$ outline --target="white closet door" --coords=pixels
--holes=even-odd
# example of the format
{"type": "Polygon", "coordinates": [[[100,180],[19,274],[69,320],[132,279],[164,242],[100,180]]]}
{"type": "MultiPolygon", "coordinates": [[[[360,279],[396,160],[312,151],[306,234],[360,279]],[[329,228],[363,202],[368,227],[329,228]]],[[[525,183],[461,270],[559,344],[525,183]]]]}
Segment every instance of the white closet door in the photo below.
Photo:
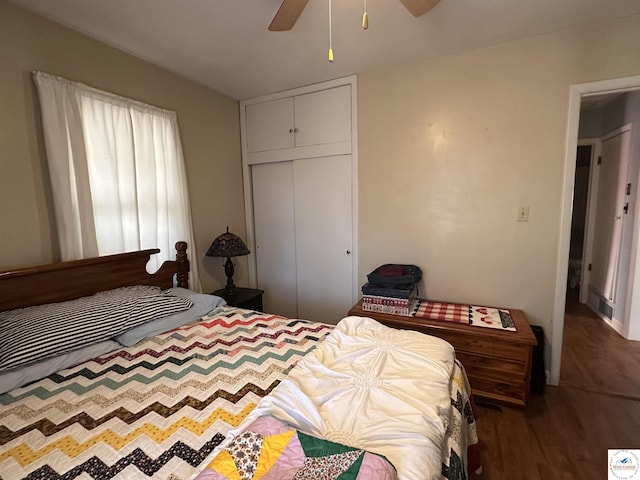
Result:
{"type": "Polygon", "coordinates": [[[295,143],[297,147],[351,141],[351,88],[348,84],[343,86],[322,91],[301,95],[294,97],[295,123],[296,130],[295,143]]]}
{"type": "Polygon", "coordinates": [[[296,247],[294,221],[293,168],[291,162],[274,163],[254,165],[251,168],[253,191],[254,225],[255,230],[257,279],[258,287],[265,290],[263,298],[263,308],[267,312],[294,318],[298,317],[296,294],[296,272],[295,255],[296,247]]]}
{"type": "Polygon", "coordinates": [[[293,161],[295,201],[296,256],[298,317],[310,320],[335,324],[346,315],[353,303],[352,292],[352,166],[350,154],[331,157],[299,160],[293,161]]]}
{"type": "Polygon", "coordinates": [[[248,105],[245,107],[246,129],[247,153],[256,152],[294,147],[295,136],[293,130],[294,125],[293,98],[289,97],[281,99],[248,105]]]}

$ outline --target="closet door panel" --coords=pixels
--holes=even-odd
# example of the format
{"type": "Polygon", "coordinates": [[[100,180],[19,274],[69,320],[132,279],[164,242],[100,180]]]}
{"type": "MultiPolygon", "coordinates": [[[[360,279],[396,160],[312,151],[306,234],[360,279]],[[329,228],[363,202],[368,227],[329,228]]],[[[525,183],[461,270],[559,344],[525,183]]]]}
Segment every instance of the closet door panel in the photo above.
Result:
{"type": "Polygon", "coordinates": [[[352,291],[352,174],[351,155],[337,156],[294,161],[294,179],[297,289],[298,317],[320,322],[336,323],[344,317],[353,304],[352,291]]]}
{"type": "Polygon", "coordinates": [[[292,162],[267,163],[251,166],[253,193],[254,222],[256,245],[257,286],[265,291],[263,298],[263,307],[266,312],[278,314],[293,318],[298,317],[296,294],[296,283],[294,205],[293,172],[292,162]]]}
{"type": "Polygon", "coordinates": [[[245,109],[247,152],[250,153],[294,147],[294,133],[293,98],[289,97],[282,99],[247,105],[245,109]]]}
{"type": "Polygon", "coordinates": [[[295,121],[296,132],[295,141],[297,147],[351,141],[351,89],[349,85],[330,89],[297,96],[294,99],[295,121]]]}

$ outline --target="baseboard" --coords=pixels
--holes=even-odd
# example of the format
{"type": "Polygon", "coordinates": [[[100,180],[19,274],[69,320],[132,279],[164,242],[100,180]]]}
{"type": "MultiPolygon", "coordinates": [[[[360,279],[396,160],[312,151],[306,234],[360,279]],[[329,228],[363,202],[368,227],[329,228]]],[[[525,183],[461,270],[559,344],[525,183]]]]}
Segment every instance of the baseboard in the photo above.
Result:
{"type": "Polygon", "coordinates": [[[626,337],[624,333],[624,327],[623,323],[619,320],[615,318],[614,318],[609,321],[605,320],[616,332],[625,338],[627,338],[626,337]]]}

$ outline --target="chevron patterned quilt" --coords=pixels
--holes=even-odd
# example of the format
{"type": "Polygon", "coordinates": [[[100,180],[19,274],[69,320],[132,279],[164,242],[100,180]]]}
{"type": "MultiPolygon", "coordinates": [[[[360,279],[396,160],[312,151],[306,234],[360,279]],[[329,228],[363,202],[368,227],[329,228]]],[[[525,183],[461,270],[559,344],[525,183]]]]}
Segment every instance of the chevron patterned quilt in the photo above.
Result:
{"type": "MultiPolygon", "coordinates": [[[[0,395],[0,480],[29,479],[143,479],[184,480],[192,478],[206,467],[214,450],[231,430],[235,429],[256,406],[260,399],[274,389],[302,357],[314,348],[335,327],[229,307],[219,307],[203,319],[57,373],[31,384],[0,395]]],[[[451,385],[451,398],[454,414],[443,451],[451,453],[443,461],[443,477],[464,478],[464,464],[477,442],[465,374],[459,367],[451,385]]]]}
{"type": "Polygon", "coordinates": [[[311,350],[332,329],[328,326],[222,306],[209,314],[209,318],[148,339],[132,347],[124,348],[72,368],[61,371],[31,385],[0,395],[0,477],[4,480],[25,479],[123,479],[152,478],[176,480],[194,477],[206,457],[223,439],[228,430],[238,425],[264,395],[272,390],[302,356],[311,350]]]}

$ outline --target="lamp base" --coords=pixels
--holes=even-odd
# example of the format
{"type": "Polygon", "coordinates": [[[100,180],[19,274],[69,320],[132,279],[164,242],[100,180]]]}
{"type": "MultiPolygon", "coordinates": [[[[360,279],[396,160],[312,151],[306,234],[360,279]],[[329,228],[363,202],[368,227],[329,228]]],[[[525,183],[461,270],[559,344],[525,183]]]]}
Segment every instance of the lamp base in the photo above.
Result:
{"type": "Polygon", "coordinates": [[[225,273],[227,277],[227,282],[225,288],[225,292],[230,295],[236,294],[236,287],[233,281],[234,265],[230,257],[227,257],[224,267],[225,273]]]}

